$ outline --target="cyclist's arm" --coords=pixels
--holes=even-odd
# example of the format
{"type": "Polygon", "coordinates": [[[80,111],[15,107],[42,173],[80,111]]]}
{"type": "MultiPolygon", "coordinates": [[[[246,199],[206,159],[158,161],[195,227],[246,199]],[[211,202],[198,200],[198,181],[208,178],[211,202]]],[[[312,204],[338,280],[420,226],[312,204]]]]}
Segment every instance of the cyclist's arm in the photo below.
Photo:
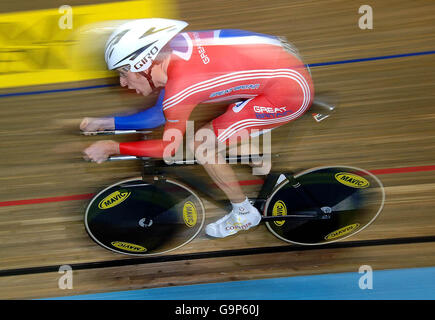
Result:
{"type": "Polygon", "coordinates": [[[122,116],[114,117],[115,126],[115,130],[120,130],[151,129],[159,127],[165,124],[166,120],[163,111],[162,103],[164,98],[165,91],[163,88],[160,93],[157,101],[155,105],[141,112],[134,114],[126,116],[122,116]]]}
{"type": "Polygon", "coordinates": [[[172,108],[165,112],[165,115],[168,120],[165,125],[163,136],[163,139],[159,140],[147,140],[141,141],[120,143],[119,148],[120,154],[145,157],[162,158],[166,155],[167,156],[174,155],[179,146],[183,140],[183,137],[186,130],[186,123],[195,105],[188,106],[184,105],[176,108],[172,108]]]}

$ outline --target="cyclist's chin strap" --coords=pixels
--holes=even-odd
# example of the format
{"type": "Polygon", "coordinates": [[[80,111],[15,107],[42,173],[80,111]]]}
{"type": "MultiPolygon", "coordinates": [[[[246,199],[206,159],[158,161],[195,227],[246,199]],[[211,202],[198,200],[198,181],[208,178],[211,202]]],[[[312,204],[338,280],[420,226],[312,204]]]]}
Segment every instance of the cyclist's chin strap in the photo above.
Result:
{"type": "Polygon", "coordinates": [[[150,86],[153,92],[154,91],[156,90],[156,88],[153,82],[152,78],[150,74],[151,72],[151,67],[150,69],[146,71],[148,72],[140,72],[140,74],[144,76],[147,79],[150,86]]]}
{"type": "Polygon", "coordinates": [[[142,75],[147,79],[147,80],[152,90],[152,92],[154,92],[158,91],[158,90],[155,85],[152,79],[151,74],[152,68],[158,63],[153,62],[149,68],[148,69],[148,70],[138,73],[142,75]]]}

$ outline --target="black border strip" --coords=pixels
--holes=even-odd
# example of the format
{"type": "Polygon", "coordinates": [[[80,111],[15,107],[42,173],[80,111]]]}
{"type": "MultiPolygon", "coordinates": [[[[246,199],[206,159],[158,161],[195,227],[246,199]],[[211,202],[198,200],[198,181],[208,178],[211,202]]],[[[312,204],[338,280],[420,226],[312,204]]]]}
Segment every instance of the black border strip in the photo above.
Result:
{"type": "MultiPolygon", "coordinates": [[[[204,252],[184,254],[148,257],[96,262],[79,263],[75,264],[69,264],[73,270],[80,270],[95,269],[124,266],[151,263],[156,263],[177,261],[190,260],[213,258],[248,255],[287,252],[333,249],[373,246],[392,245],[409,244],[435,242],[435,236],[422,236],[420,237],[410,237],[383,239],[354,241],[341,242],[337,242],[329,244],[313,246],[291,245],[282,246],[228,250],[204,252]]],[[[47,266],[24,268],[0,270],[0,277],[34,274],[54,272],[58,272],[60,265],[47,266]]]]}

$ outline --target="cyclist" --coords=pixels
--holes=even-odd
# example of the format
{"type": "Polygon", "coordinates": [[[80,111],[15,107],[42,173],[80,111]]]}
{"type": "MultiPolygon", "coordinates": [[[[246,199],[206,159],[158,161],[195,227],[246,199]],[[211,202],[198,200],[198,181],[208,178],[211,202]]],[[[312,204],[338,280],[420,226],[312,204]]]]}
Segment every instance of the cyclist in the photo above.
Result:
{"type": "Polygon", "coordinates": [[[216,143],[229,144],[232,137],[242,131],[253,134],[259,130],[270,130],[300,117],[311,106],[314,90],[310,74],[299,57],[296,50],[281,38],[242,30],[218,30],[181,32],[188,24],[182,21],[163,19],[140,19],[124,23],[113,32],[106,43],[105,58],[108,68],[119,72],[121,86],[135,90],[139,94],[146,96],[160,90],[156,105],[136,114],[118,117],[96,118],[84,118],[79,128],[84,131],[142,129],[151,129],[164,125],[163,139],[120,143],[109,140],[96,142],[84,150],[85,158],[101,164],[111,155],[118,154],[162,158],[174,154],[186,129],[186,122],[194,108],[199,104],[229,101],[228,109],[202,128],[211,132],[216,139],[200,143],[196,141],[190,142],[190,147],[211,178],[226,195],[232,204],[232,211],[217,221],[206,226],[206,232],[209,236],[221,238],[258,225],[261,220],[261,215],[244,194],[230,165],[221,160],[223,155],[214,148],[216,143]],[[199,146],[211,152],[199,154],[199,146]],[[179,131],[178,139],[172,134],[179,131]]]}

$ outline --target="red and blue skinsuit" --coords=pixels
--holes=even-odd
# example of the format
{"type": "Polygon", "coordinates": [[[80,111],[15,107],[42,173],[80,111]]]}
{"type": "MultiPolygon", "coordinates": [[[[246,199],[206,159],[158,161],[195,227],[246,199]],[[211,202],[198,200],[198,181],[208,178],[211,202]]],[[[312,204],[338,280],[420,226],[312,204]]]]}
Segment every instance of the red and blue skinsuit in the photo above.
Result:
{"type": "MultiPolygon", "coordinates": [[[[214,30],[179,33],[170,43],[172,52],[167,70],[168,82],[161,91],[156,105],[140,113],[124,117],[115,117],[115,126],[117,130],[128,129],[151,129],[165,124],[164,131],[176,129],[183,135],[186,129],[186,122],[194,108],[200,104],[213,103],[227,101],[231,102],[226,112],[212,121],[214,131],[219,142],[226,142],[233,135],[243,130],[251,131],[255,129],[272,129],[299,118],[311,105],[314,94],[313,84],[309,72],[299,58],[284,49],[280,40],[276,37],[239,30],[214,30]]],[[[172,141],[164,139],[120,143],[120,154],[163,158],[165,147],[172,141]]]]}

